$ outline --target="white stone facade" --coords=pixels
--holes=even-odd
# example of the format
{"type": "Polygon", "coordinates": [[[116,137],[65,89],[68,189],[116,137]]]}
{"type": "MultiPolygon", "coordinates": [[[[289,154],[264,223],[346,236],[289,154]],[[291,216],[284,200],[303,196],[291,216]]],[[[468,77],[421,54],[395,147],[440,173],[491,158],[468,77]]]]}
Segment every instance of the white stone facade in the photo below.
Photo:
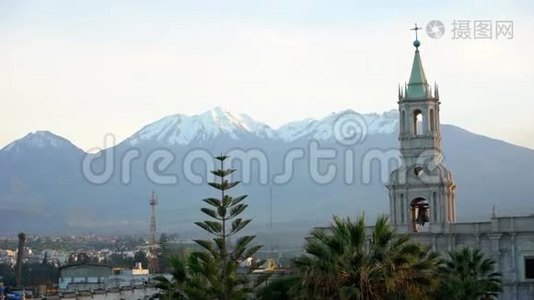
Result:
{"type": "Polygon", "coordinates": [[[444,253],[463,246],[479,249],[497,262],[496,267],[502,274],[504,292],[498,298],[503,299],[534,299],[534,279],[526,279],[525,260],[534,256],[534,216],[522,216],[502,217],[496,216],[485,222],[456,223],[447,225],[444,231],[436,232],[423,232],[411,233],[412,237],[419,242],[430,245],[435,252],[444,253]]]}

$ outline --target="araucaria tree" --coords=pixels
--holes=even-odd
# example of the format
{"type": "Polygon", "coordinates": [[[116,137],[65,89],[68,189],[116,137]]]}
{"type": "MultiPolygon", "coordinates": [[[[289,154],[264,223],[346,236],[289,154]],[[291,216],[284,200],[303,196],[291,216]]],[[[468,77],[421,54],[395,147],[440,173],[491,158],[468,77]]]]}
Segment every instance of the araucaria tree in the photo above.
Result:
{"type": "Polygon", "coordinates": [[[239,216],[249,206],[243,202],[247,195],[233,197],[228,194],[228,190],[238,185],[238,181],[231,182],[227,178],[236,171],[232,169],[225,169],[224,163],[228,156],[220,155],[215,158],[220,164],[220,168],[211,172],[217,179],[208,184],[220,192],[219,198],[208,198],[203,200],[208,206],[200,210],[211,219],[194,223],[214,236],[211,240],[195,240],[204,250],[193,252],[188,263],[190,274],[188,293],[192,299],[208,299],[233,300],[246,299],[257,285],[261,283],[262,278],[256,278],[253,283],[250,274],[261,265],[263,261],[251,259],[250,264],[244,268],[240,268],[240,264],[252,257],[261,247],[260,245],[250,246],[255,236],[247,235],[235,238],[235,235],[252,221],[239,216]]]}

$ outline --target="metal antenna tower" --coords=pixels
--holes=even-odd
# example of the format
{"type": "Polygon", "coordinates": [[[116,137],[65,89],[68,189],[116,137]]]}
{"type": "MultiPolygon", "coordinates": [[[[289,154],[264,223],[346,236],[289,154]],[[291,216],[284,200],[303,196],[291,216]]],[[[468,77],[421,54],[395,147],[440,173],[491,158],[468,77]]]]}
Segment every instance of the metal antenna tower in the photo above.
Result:
{"type": "Polygon", "coordinates": [[[150,225],[149,242],[148,265],[149,272],[152,274],[159,273],[158,248],[157,240],[156,233],[157,235],[156,218],[156,207],[158,203],[157,197],[154,191],[152,191],[151,199],[150,197],[149,202],[150,207],[151,205],[151,218],[150,225]]]}

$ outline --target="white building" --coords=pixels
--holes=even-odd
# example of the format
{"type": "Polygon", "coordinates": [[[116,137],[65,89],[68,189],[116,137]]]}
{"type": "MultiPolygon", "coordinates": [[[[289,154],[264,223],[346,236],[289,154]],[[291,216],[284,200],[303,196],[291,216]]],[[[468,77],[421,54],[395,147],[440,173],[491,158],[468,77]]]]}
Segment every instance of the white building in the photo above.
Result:
{"type": "Polygon", "coordinates": [[[114,268],[110,265],[87,263],[75,263],[60,267],[59,290],[63,292],[78,291],[103,290],[118,288],[126,288],[145,285],[150,281],[151,277],[147,269],[143,269],[140,263],[136,264],[135,268],[130,269],[114,268]]]}

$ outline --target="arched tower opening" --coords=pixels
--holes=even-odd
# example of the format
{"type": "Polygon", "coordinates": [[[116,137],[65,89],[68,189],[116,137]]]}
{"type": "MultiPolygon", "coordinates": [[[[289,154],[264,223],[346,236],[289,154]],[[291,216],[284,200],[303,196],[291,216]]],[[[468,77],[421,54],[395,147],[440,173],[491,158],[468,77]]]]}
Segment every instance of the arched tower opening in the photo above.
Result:
{"type": "Polygon", "coordinates": [[[421,197],[416,197],[418,198],[413,199],[410,204],[412,229],[413,232],[419,232],[424,226],[426,224],[430,222],[430,204],[426,199],[421,197]]]}
{"type": "Polygon", "coordinates": [[[413,111],[413,131],[415,136],[419,136],[423,134],[423,115],[421,111],[422,110],[417,109],[413,111]]]}

